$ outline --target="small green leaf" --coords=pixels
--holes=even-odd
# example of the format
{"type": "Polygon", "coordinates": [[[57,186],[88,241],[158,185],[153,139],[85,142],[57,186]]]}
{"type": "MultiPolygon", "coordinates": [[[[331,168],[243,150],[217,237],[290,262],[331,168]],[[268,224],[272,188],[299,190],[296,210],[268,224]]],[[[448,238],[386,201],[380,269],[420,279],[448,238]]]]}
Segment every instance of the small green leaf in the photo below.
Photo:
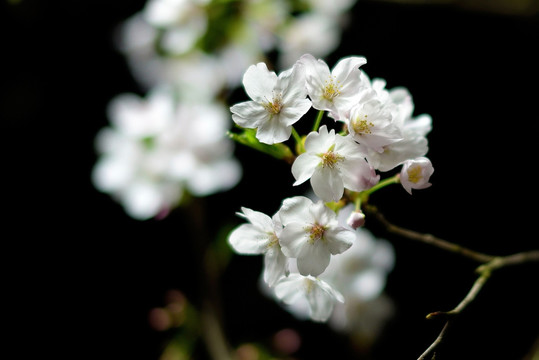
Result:
{"type": "Polygon", "coordinates": [[[284,160],[290,162],[294,159],[294,155],[288,146],[282,143],[278,143],[270,145],[261,143],[256,137],[256,129],[242,129],[242,133],[238,133],[228,132],[229,137],[235,141],[239,143],[250,147],[254,149],[262,152],[272,156],[278,159],[284,160]]]}

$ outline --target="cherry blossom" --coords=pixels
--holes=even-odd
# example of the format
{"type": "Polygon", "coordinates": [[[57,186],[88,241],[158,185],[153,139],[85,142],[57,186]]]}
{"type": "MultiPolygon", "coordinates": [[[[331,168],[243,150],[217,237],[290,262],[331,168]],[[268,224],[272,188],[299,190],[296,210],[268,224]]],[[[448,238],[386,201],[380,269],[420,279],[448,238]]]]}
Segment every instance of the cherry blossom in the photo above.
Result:
{"type": "Polygon", "coordinates": [[[423,189],[431,186],[432,185],[429,181],[430,177],[434,171],[431,161],[425,157],[420,157],[415,159],[405,161],[401,170],[400,177],[400,181],[402,185],[408,193],[412,194],[412,189],[423,189]]]}
{"type": "Polygon", "coordinates": [[[336,302],[345,302],[342,294],[334,289],[324,281],[311,276],[305,276],[295,273],[283,278],[275,285],[275,295],[286,304],[293,304],[299,301],[303,300],[308,308],[310,318],[315,321],[324,322],[331,316],[334,306],[336,302]]]}
{"type": "Polygon", "coordinates": [[[280,278],[288,274],[287,259],[282,252],[279,242],[279,237],[283,227],[277,214],[271,218],[267,215],[260,212],[254,211],[248,208],[242,207],[242,213],[237,214],[248,220],[250,224],[245,224],[241,225],[230,234],[228,239],[229,243],[234,250],[241,254],[264,254],[264,280],[270,287],[275,285],[280,278]]]}
{"type": "Polygon", "coordinates": [[[306,152],[298,156],[292,166],[292,173],[296,180],[294,185],[298,185],[309,179],[315,194],[324,201],[337,201],[341,199],[345,188],[355,191],[363,191],[370,187],[377,182],[378,178],[364,158],[364,154],[358,144],[349,136],[336,135],[334,130],[329,131],[325,125],[320,127],[319,132],[312,132],[306,137],[305,144],[306,152]]]}
{"type": "Polygon", "coordinates": [[[243,128],[257,128],[256,138],[262,143],[271,144],[283,142],[290,138],[293,124],[299,120],[311,107],[311,101],[306,98],[307,94],[305,88],[304,73],[300,67],[295,66],[277,76],[275,72],[270,72],[264,62],[249,67],[243,76],[243,82],[246,92],[252,100],[236,104],[230,108],[234,122],[243,128]]]}
{"type": "Polygon", "coordinates": [[[331,71],[326,63],[322,59],[317,60],[310,54],[305,54],[297,61],[305,67],[305,77],[307,90],[315,109],[329,111],[336,120],[340,119],[339,113],[347,110],[356,103],[360,94],[360,89],[364,86],[360,73],[359,67],[366,63],[365,57],[347,57],[340,60],[331,71]]]}
{"type": "Polygon", "coordinates": [[[280,242],[283,253],[288,257],[297,258],[297,264],[300,274],[316,276],[320,275],[329,264],[331,256],[342,253],[350,247],[355,237],[354,232],[339,225],[336,214],[321,201],[314,203],[308,198],[301,196],[284,199],[279,215],[284,228],[280,236],[280,242]]]}

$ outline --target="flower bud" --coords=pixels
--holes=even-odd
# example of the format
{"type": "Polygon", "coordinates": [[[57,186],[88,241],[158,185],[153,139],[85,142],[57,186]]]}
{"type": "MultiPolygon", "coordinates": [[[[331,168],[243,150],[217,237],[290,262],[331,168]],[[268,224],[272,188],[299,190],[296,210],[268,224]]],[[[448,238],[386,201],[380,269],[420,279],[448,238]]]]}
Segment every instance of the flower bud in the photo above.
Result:
{"type": "Polygon", "coordinates": [[[350,215],[347,220],[347,225],[354,229],[356,229],[364,225],[365,221],[365,214],[360,211],[355,211],[350,214],[350,215]]]}

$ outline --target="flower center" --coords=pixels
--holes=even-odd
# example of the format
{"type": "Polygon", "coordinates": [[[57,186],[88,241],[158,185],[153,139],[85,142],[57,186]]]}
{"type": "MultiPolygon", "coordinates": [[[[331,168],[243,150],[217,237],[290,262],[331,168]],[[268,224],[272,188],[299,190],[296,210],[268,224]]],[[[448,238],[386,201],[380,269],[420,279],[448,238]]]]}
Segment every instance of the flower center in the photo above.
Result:
{"type": "Polygon", "coordinates": [[[407,173],[409,181],[413,183],[417,183],[422,179],[421,168],[418,164],[407,169],[407,173]]]}
{"type": "Polygon", "coordinates": [[[373,123],[368,121],[367,119],[368,115],[364,115],[363,117],[359,116],[353,119],[351,124],[353,129],[356,133],[360,135],[367,134],[372,134],[371,129],[374,125],[373,123]]]}
{"type": "Polygon", "coordinates": [[[334,76],[330,76],[330,78],[329,79],[325,81],[325,83],[323,91],[323,97],[328,100],[331,101],[340,94],[340,90],[342,86],[341,86],[339,81],[333,81],[335,80],[334,76]]]}
{"type": "Polygon", "coordinates": [[[269,241],[266,247],[268,248],[268,249],[273,247],[278,244],[279,244],[279,240],[275,232],[271,233],[268,233],[269,237],[269,241]]]}
{"type": "Polygon", "coordinates": [[[323,167],[328,167],[332,169],[335,168],[336,164],[340,161],[344,160],[344,156],[341,155],[337,153],[333,152],[334,146],[334,144],[327,152],[317,155],[322,159],[321,163],[323,167]]]}
{"type": "Polygon", "coordinates": [[[267,98],[265,99],[269,101],[267,103],[263,104],[264,108],[271,114],[274,115],[279,114],[283,106],[282,98],[282,94],[279,93],[275,94],[275,92],[272,99],[270,102],[267,98]]]}
{"type": "Polygon", "coordinates": [[[324,234],[327,228],[317,223],[315,223],[309,230],[309,238],[310,238],[309,242],[312,244],[318,240],[323,239],[324,234]]]}

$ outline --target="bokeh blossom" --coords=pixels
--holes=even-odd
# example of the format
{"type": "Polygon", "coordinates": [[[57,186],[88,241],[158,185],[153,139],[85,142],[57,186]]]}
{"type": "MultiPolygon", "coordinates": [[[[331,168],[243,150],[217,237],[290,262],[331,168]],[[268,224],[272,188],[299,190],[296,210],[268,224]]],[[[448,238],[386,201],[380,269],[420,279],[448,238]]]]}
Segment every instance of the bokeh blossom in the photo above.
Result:
{"type": "Polygon", "coordinates": [[[154,89],[145,99],[133,94],[121,94],[111,102],[107,111],[112,125],[105,128],[97,135],[96,146],[100,157],[93,170],[93,182],[100,191],[108,193],[122,204],[127,214],[136,219],[144,220],[153,217],[165,215],[181,201],[185,191],[198,196],[202,196],[229,189],[237,183],[241,176],[241,168],[238,162],[232,157],[233,143],[224,135],[229,124],[226,109],[220,103],[179,104],[175,102],[173,92],[168,88],[154,89]]]}

